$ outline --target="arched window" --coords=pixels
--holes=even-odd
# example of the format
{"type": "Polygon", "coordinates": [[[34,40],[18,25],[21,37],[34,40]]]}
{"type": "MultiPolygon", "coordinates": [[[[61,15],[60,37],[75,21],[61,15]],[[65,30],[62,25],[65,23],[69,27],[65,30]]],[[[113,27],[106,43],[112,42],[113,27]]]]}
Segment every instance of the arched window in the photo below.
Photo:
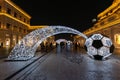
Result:
{"type": "Polygon", "coordinates": [[[116,44],[120,45],[120,34],[115,34],[114,38],[115,42],[115,44],[116,44]]]}
{"type": "Polygon", "coordinates": [[[6,47],[10,47],[10,38],[6,38],[6,47]]]}

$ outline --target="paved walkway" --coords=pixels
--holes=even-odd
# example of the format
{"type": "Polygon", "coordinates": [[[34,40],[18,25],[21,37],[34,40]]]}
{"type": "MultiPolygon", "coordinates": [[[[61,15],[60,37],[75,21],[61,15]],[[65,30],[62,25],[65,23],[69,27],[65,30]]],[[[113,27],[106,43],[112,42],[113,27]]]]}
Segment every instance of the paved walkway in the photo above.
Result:
{"type": "MultiPolygon", "coordinates": [[[[19,71],[23,70],[23,68],[27,67],[29,65],[35,61],[35,60],[44,55],[45,54],[37,53],[38,55],[31,59],[32,60],[24,61],[5,61],[5,59],[0,59],[0,80],[6,80],[4,79],[8,78],[13,75],[19,71]]],[[[114,61],[116,65],[116,62],[119,66],[120,62],[120,56],[116,55],[112,55],[111,57],[114,61]]],[[[52,60],[54,61],[58,60],[58,57],[56,60],[52,60]]],[[[47,61],[49,61],[48,59],[47,61]]],[[[52,59],[52,58],[51,57],[51,59],[52,59]]],[[[63,62],[64,62],[64,61],[63,60],[63,62]]],[[[47,65],[47,64],[46,63],[46,65],[47,65]]],[[[51,64],[50,63],[50,65],[51,65],[51,64]]]]}
{"type": "Polygon", "coordinates": [[[30,68],[25,71],[24,72],[22,75],[16,76],[16,77],[9,80],[120,80],[120,75],[119,77],[120,71],[120,60],[119,60],[115,58],[111,58],[111,56],[108,60],[102,61],[92,59],[86,54],[75,54],[80,56],[79,57],[74,55],[67,55],[69,56],[59,53],[57,54],[51,54],[41,62],[41,60],[36,61],[37,63],[33,66],[29,66],[30,68]],[[82,61],[77,61],[80,60],[82,61]]]}
{"type": "Polygon", "coordinates": [[[43,54],[39,52],[38,54],[37,52],[37,56],[33,57],[31,60],[25,61],[5,61],[5,59],[1,59],[0,62],[0,80],[4,80],[9,77],[13,75],[24,68],[31,64],[33,62],[40,57],[44,55],[45,54],[43,54]]]}

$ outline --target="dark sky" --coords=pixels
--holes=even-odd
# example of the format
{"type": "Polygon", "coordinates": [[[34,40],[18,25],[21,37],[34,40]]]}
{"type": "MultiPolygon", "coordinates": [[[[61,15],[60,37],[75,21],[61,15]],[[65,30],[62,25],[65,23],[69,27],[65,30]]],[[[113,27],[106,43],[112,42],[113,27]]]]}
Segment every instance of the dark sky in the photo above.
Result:
{"type": "Polygon", "coordinates": [[[94,18],[96,18],[97,14],[98,14],[104,10],[112,4],[113,0],[67,0],[69,1],[65,0],[11,0],[14,2],[29,14],[32,16],[31,23],[31,25],[61,25],[71,27],[78,30],[82,32],[87,29],[91,27],[93,25],[92,20],[94,18]]]}

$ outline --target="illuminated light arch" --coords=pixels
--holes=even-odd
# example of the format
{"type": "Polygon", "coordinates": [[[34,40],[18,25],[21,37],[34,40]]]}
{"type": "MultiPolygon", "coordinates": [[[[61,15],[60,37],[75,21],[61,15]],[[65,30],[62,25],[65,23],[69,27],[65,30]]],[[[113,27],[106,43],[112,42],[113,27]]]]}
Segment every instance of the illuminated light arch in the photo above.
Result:
{"type": "Polygon", "coordinates": [[[67,40],[65,39],[59,39],[55,41],[56,43],[60,44],[62,42],[67,42],[67,40]]]}
{"type": "Polygon", "coordinates": [[[74,29],[68,27],[62,26],[47,26],[47,27],[40,29],[36,29],[38,30],[33,31],[27,35],[21,40],[19,44],[16,45],[10,53],[9,57],[8,55],[8,60],[27,60],[33,57],[34,57],[36,51],[38,47],[42,42],[43,41],[47,38],[54,35],[62,33],[71,33],[79,35],[85,38],[86,40],[87,38],[87,36],[80,32],[74,29]]]}

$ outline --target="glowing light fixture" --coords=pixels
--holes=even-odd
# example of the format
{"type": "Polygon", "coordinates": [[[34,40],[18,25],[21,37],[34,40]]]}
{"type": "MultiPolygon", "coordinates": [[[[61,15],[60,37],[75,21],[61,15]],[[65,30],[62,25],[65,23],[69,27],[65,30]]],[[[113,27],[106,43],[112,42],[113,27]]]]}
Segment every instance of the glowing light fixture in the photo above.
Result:
{"type": "Polygon", "coordinates": [[[91,56],[93,58],[97,59],[99,57],[102,59],[106,59],[108,57],[112,54],[114,48],[112,43],[111,39],[100,34],[93,34],[92,36],[87,39],[86,39],[85,43],[85,47],[89,56],[91,56]]]}

